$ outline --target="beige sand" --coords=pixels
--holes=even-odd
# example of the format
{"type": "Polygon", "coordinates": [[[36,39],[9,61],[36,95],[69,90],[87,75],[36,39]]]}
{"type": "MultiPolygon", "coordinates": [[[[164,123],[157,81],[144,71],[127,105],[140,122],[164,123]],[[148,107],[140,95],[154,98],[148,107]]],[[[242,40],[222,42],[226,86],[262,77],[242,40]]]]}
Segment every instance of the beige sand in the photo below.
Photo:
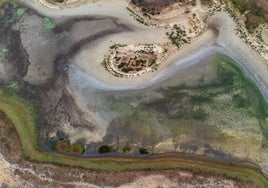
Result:
{"type": "Polygon", "coordinates": [[[263,29],[262,32],[262,38],[264,42],[268,45],[268,29],[263,29]]]}
{"type": "MultiPolygon", "coordinates": [[[[159,187],[163,188],[178,187],[208,187],[206,188],[219,187],[232,188],[237,187],[234,181],[230,180],[223,180],[225,179],[220,180],[215,178],[204,178],[200,176],[196,180],[189,180],[188,182],[182,181],[182,182],[170,179],[169,178],[162,175],[153,175],[149,176],[141,177],[134,182],[129,184],[120,186],[120,188],[154,188],[159,187]],[[202,181],[199,180],[203,179],[202,180],[202,181]]],[[[190,178],[188,179],[191,179],[192,174],[188,173],[178,173],[178,176],[186,176],[190,178]]]]}
{"type": "Polygon", "coordinates": [[[18,185],[17,178],[16,180],[12,174],[12,169],[11,165],[7,162],[1,154],[0,155],[0,173],[1,171],[0,176],[0,186],[6,184],[4,185],[9,185],[11,187],[17,187],[18,185]]]}

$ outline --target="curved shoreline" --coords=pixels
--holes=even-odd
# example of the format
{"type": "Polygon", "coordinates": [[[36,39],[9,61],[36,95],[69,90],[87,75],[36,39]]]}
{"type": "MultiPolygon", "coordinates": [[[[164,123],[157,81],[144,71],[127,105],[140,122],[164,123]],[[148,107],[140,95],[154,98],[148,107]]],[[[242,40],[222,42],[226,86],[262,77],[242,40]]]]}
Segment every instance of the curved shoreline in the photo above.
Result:
{"type": "MultiPolygon", "coordinates": [[[[181,67],[190,66],[198,62],[198,60],[206,57],[214,53],[221,53],[234,59],[236,62],[255,83],[259,88],[265,99],[268,103],[268,71],[264,64],[267,62],[248,46],[236,35],[234,30],[235,24],[233,20],[225,12],[219,12],[210,19],[219,19],[222,25],[219,27],[220,33],[215,42],[213,42],[213,37],[212,35],[209,42],[204,42],[205,38],[197,45],[200,49],[195,49],[195,42],[190,44],[175,54],[164,63],[160,65],[160,69],[144,78],[140,79],[121,79],[121,81],[117,78],[111,78],[107,79],[107,75],[103,77],[103,74],[94,74],[94,77],[87,69],[74,65],[72,65],[68,74],[70,79],[71,85],[81,87],[91,87],[103,90],[119,90],[140,89],[165,79],[165,76],[176,71],[181,67]],[[74,78],[77,76],[83,80],[83,84],[74,78]],[[181,51],[187,52],[185,56],[181,51]],[[75,73],[75,76],[71,75],[75,73]],[[189,55],[190,52],[193,53],[189,55]]],[[[98,70],[93,68],[93,72],[98,70]]],[[[85,59],[79,61],[87,61],[85,59]]]]}
{"type": "MultiPolygon", "coordinates": [[[[135,80],[131,79],[121,81],[117,79],[113,80],[110,76],[108,79],[109,81],[103,79],[103,77],[95,77],[104,75],[100,74],[94,74],[95,78],[89,78],[89,83],[93,83],[93,87],[99,85],[100,89],[111,89],[115,90],[116,87],[122,90],[125,86],[125,90],[137,87],[139,88],[146,87],[144,81],[151,80],[156,82],[165,72],[168,73],[167,69],[172,63],[176,62],[176,64],[185,64],[185,60],[188,58],[192,60],[195,58],[188,57],[191,52],[200,53],[200,57],[204,56],[205,49],[215,44],[223,47],[219,51],[226,55],[231,57],[239,64],[249,77],[253,79],[256,84],[261,91],[266,101],[268,102],[268,71],[265,64],[268,64],[267,60],[265,60],[256,52],[252,49],[235,34],[235,28],[236,24],[226,12],[218,12],[209,19],[211,23],[219,27],[219,36],[217,36],[215,42],[212,35],[202,38],[204,34],[203,34],[194,41],[199,40],[199,45],[197,42],[197,46],[204,49],[203,53],[195,50],[195,42],[186,45],[164,63],[159,66],[160,70],[145,78],[135,80]],[[116,86],[119,82],[122,86],[116,86]],[[133,83],[131,87],[126,85],[132,84],[133,83]],[[184,54],[181,54],[183,50],[184,54]],[[136,84],[135,82],[139,83],[141,84],[136,84]]],[[[96,15],[111,16],[120,19],[124,23],[129,23],[134,27],[136,33],[140,28],[150,30],[152,28],[138,24],[128,13],[127,10],[120,8],[128,6],[126,1],[117,2],[119,1],[104,1],[97,3],[91,3],[80,6],[69,7],[66,9],[54,9],[50,7],[40,6],[40,4],[35,1],[21,0],[22,3],[32,8],[42,14],[49,16],[54,16],[58,17],[65,16],[92,15],[96,15]],[[114,9],[110,9],[111,4],[115,3],[117,4],[114,9]]],[[[78,66],[77,70],[81,69],[88,75],[90,73],[83,68],[78,66]]],[[[195,59],[200,59],[197,55],[195,59]]],[[[99,69],[94,71],[100,71],[99,69]]],[[[81,86],[85,88],[85,85],[81,86]]]]}
{"type": "Polygon", "coordinates": [[[124,90],[131,90],[142,89],[147,87],[151,85],[164,80],[170,77],[174,73],[178,71],[182,68],[186,68],[187,67],[192,66],[198,63],[200,59],[203,59],[218,52],[222,52],[224,50],[219,46],[213,45],[208,47],[204,48],[190,56],[166,67],[158,71],[155,75],[141,81],[139,79],[135,84],[135,80],[133,83],[127,83],[128,81],[127,79],[125,83],[119,84],[112,82],[106,82],[88,74],[80,68],[74,65],[70,65],[68,72],[69,77],[71,85],[74,85],[81,88],[92,88],[102,90],[111,90],[115,91],[124,90]]]}

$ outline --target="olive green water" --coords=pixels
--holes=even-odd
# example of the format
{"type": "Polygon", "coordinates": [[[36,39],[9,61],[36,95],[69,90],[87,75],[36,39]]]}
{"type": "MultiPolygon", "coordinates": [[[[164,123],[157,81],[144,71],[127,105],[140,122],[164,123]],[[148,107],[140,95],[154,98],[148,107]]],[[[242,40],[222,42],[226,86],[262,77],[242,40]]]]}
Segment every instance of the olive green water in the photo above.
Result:
{"type": "Polygon", "coordinates": [[[124,146],[131,146],[131,153],[138,153],[139,148],[145,148],[151,153],[174,152],[192,153],[224,158],[236,157],[240,159],[251,160],[256,161],[261,159],[262,153],[267,147],[268,130],[267,127],[267,105],[258,89],[251,80],[247,78],[238,66],[230,59],[225,56],[217,54],[204,60],[204,62],[181,71],[173,75],[168,79],[159,84],[154,85],[147,89],[115,92],[97,92],[98,100],[98,105],[94,108],[101,113],[113,114],[110,122],[103,142],[90,146],[90,150],[96,150],[99,145],[112,145],[119,152],[123,152],[124,146]]]}

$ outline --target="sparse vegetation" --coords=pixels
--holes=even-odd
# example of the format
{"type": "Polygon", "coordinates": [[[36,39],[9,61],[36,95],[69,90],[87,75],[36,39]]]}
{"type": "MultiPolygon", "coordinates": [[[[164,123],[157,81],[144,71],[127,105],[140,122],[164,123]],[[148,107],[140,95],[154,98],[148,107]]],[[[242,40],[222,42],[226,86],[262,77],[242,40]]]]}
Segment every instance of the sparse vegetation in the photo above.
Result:
{"type": "Polygon", "coordinates": [[[109,54],[104,57],[102,64],[105,68],[108,71],[114,75],[120,77],[131,77],[138,76],[144,73],[152,71],[156,69],[159,63],[157,60],[159,59],[164,50],[159,46],[151,44],[127,45],[114,44],[110,48],[109,54]]]}
{"type": "Polygon", "coordinates": [[[83,153],[84,151],[84,146],[83,145],[78,143],[75,143],[71,145],[69,149],[69,152],[73,155],[79,155],[83,153]]]}
{"type": "Polygon", "coordinates": [[[188,39],[185,37],[187,37],[186,35],[186,31],[182,30],[179,26],[175,24],[173,27],[173,29],[171,31],[166,33],[166,34],[170,40],[172,44],[178,48],[180,48],[182,44],[188,43],[188,39]]]}
{"type": "Polygon", "coordinates": [[[268,23],[268,14],[260,7],[253,1],[245,0],[230,0],[233,4],[239,11],[241,14],[245,16],[246,20],[246,22],[245,20],[246,27],[250,33],[253,33],[257,27],[261,24],[266,23],[268,23]]]}
{"type": "Polygon", "coordinates": [[[131,151],[131,147],[129,146],[124,146],[122,150],[123,150],[124,154],[126,152],[130,152],[131,151]]]}
{"type": "Polygon", "coordinates": [[[128,7],[127,6],[127,10],[131,13],[129,14],[134,17],[137,22],[138,20],[138,22],[147,26],[150,25],[149,23],[145,22],[144,18],[141,17],[137,14],[131,9],[128,7]]]}
{"type": "Polygon", "coordinates": [[[69,153],[73,155],[78,155],[82,154],[85,150],[83,145],[78,143],[76,143],[70,144],[70,141],[66,139],[60,139],[54,143],[53,148],[55,148],[58,152],[63,153],[67,153],[65,154],[69,153]]]}
{"type": "Polygon", "coordinates": [[[202,5],[211,7],[213,4],[213,0],[201,0],[201,3],[202,5]]]}
{"type": "Polygon", "coordinates": [[[27,9],[25,8],[18,8],[16,12],[16,15],[19,17],[23,16],[23,15],[27,9]]]}
{"type": "Polygon", "coordinates": [[[59,139],[55,144],[55,149],[59,152],[60,152],[64,153],[69,151],[71,144],[70,146],[70,141],[62,139],[59,139]]]}
{"type": "MultiPolygon", "coordinates": [[[[18,7],[15,9],[14,7],[14,9],[9,11],[3,15],[1,16],[0,14],[0,25],[1,25],[0,29],[0,33],[2,32],[4,33],[6,29],[10,27],[15,21],[17,21],[23,16],[27,9],[26,8],[18,7]]],[[[12,3],[12,0],[11,2],[9,1],[4,1],[3,4],[6,3],[12,3]]],[[[1,7],[1,3],[0,1],[0,5],[1,7]]]]}
{"type": "Polygon", "coordinates": [[[150,154],[149,153],[147,150],[148,149],[143,148],[139,148],[139,153],[142,155],[150,154]]]}
{"type": "Polygon", "coordinates": [[[110,145],[108,146],[109,148],[109,152],[115,152],[116,150],[114,145],[110,145]]]}

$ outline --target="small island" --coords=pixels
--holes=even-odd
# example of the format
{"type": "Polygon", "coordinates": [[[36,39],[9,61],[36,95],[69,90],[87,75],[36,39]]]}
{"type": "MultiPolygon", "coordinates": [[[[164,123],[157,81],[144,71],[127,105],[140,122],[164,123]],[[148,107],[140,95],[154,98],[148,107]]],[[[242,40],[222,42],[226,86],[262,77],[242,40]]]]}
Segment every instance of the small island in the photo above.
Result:
{"type": "Polygon", "coordinates": [[[160,63],[165,57],[165,51],[161,46],[153,44],[142,44],[132,45],[134,44],[126,45],[116,44],[111,46],[108,54],[104,57],[103,66],[111,73],[116,76],[121,77],[136,77],[149,72],[156,70],[160,63]]]}

